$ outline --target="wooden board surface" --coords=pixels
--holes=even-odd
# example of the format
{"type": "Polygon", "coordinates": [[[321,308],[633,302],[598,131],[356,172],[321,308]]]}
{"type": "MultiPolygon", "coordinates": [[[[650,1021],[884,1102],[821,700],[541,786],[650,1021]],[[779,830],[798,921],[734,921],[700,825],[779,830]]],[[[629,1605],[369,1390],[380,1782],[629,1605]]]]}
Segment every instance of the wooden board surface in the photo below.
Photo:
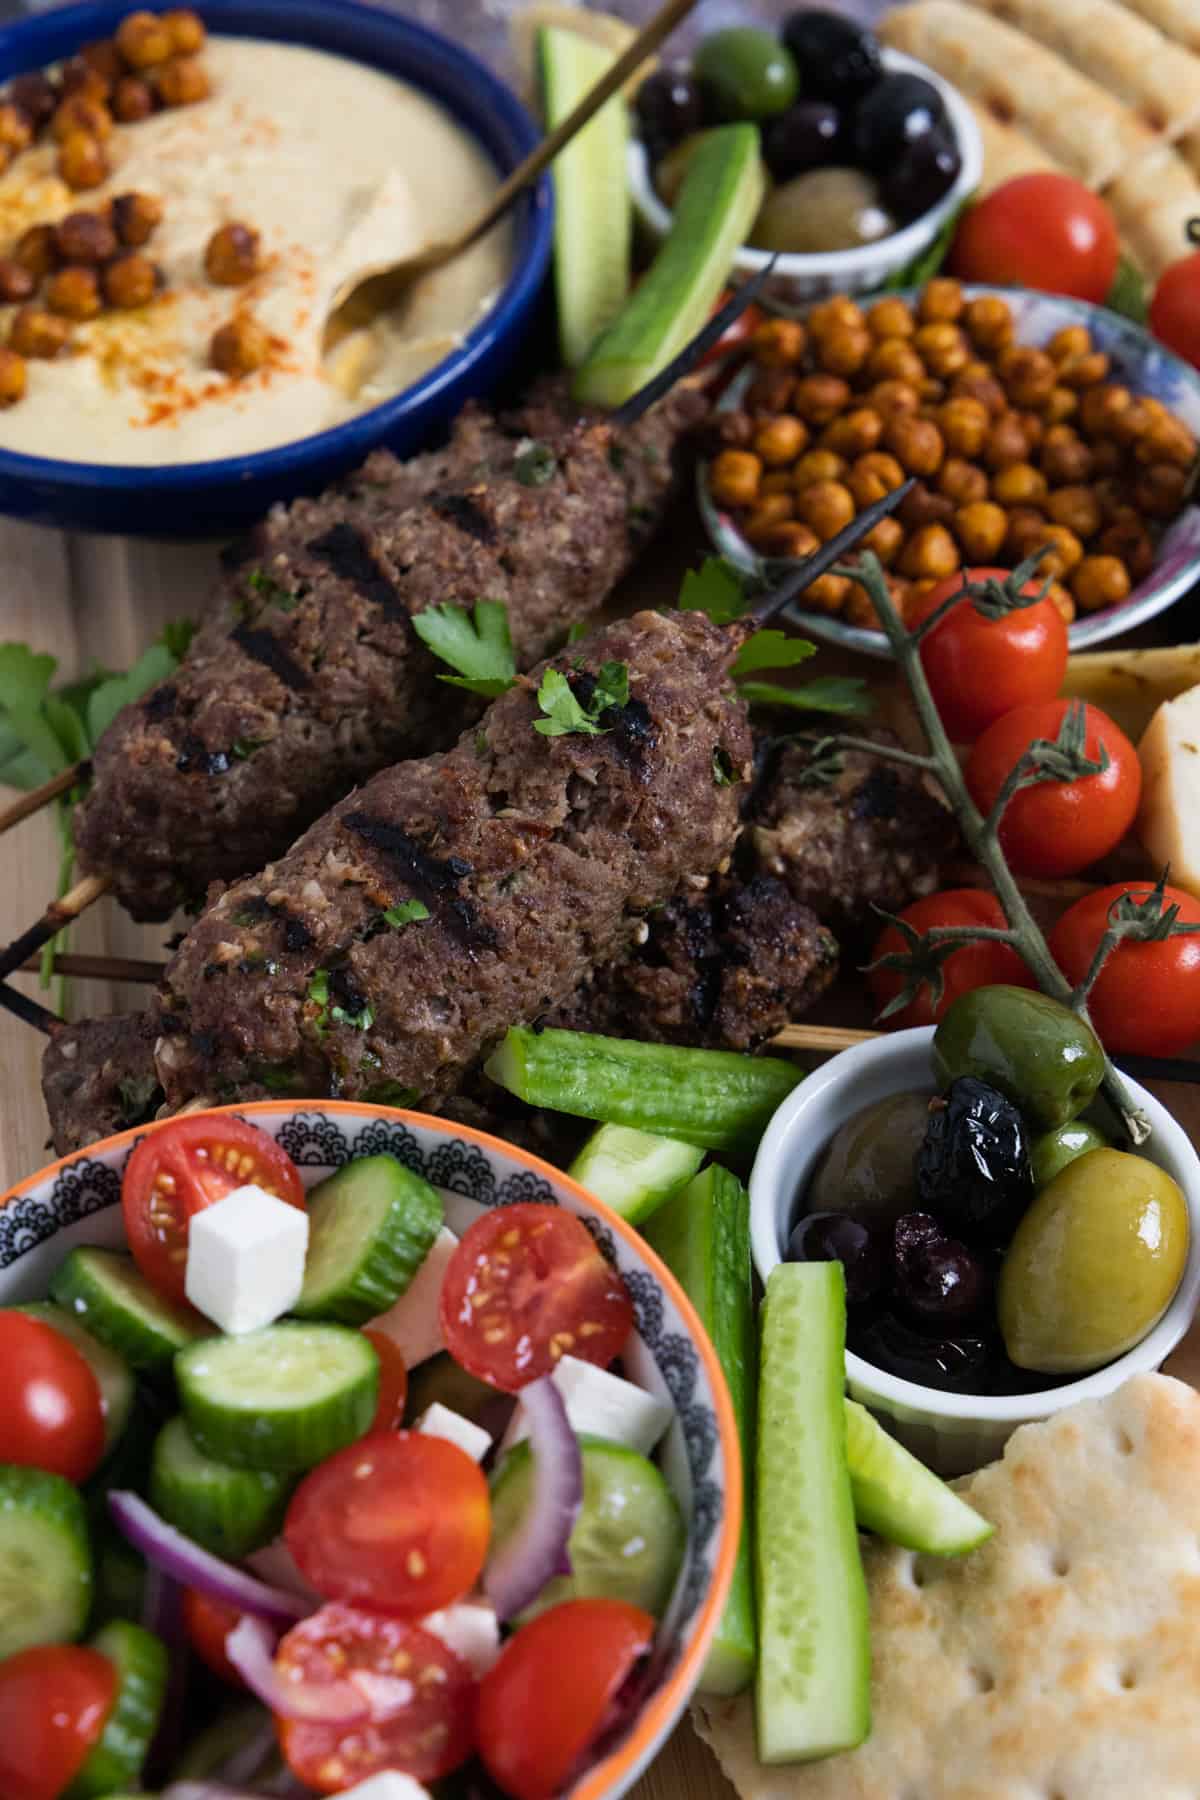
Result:
{"type": "MultiPolygon", "coordinates": [[[[0,641],[18,639],[58,656],[63,679],[99,663],[124,669],[169,619],[197,615],[213,575],[213,548],[64,536],[0,520],[0,641]]],[[[0,1133],[0,1193],[45,1164],[47,1132],[38,1079],[42,1040],[32,1031],[0,1013],[0,1067],[4,1078],[3,1129],[0,1133]]],[[[34,920],[54,888],[59,849],[51,817],[45,814],[20,826],[4,840],[0,855],[0,943],[34,920]]],[[[633,1800],[726,1800],[733,1791],[686,1721],[633,1793],[633,1800]]],[[[160,959],[170,927],[136,927],[110,903],[102,902],[76,927],[71,946],[76,950],[160,959]]],[[[689,532],[669,533],[639,582],[643,597],[658,604],[671,599],[694,546],[689,532]]],[[[141,990],[83,981],[72,983],[71,1016],[126,1010],[137,1004],[141,990]]],[[[1155,1090],[1200,1142],[1200,1090],[1163,1086],[1155,1090]]],[[[1169,1368],[1200,1385],[1200,1331],[1194,1331],[1169,1368]]],[[[24,977],[20,985],[36,994],[34,978],[24,977]]]]}

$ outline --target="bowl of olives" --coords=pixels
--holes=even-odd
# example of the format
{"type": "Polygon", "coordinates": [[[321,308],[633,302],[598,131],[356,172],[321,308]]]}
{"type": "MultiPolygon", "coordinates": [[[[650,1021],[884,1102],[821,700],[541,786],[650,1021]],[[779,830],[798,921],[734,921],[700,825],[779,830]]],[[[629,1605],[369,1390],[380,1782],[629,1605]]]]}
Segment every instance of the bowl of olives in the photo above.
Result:
{"type": "Polygon", "coordinates": [[[779,256],[767,297],[796,304],[830,292],[863,292],[878,288],[917,260],[980,183],[983,150],[973,115],[957,91],[933,71],[902,53],[878,45],[871,31],[837,13],[814,7],[790,13],[779,33],[738,25],[703,38],[689,66],[665,66],[642,83],[635,100],[637,134],[630,144],[629,178],[639,218],[652,236],[662,238],[672,226],[672,208],[694,150],[707,128],[744,120],[759,126],[768,191],[748,241],[734,260],[734,276],[755,274],[774,255],[779,256]]]}
{"type": "Polygon", "coordinates": [[[804,1081],[777,1111],[760,1145],[750,1183],[752,1251],[761,1280],[781,1260],[840,1260],[847,1280],[847,1388],[918,1455],[942,1474],[959,1474],[998,1456],[1013,1429],[1081,1400],[1109,1393],[1132,1375],[1157,1369],[1185,1334],[1200,1301],[1200,1159],[1184,1131],[1154,1097],[1131,1081],[1126,1084],[1153,1126],[1150,1140],[1135,1154],[1096,1094],[1104,1062],[1090,1030],[1058,1003],[1028,989],[990,988],[964,996],[937,1027],[891,1033],[836,1056],[804,1081]]]}

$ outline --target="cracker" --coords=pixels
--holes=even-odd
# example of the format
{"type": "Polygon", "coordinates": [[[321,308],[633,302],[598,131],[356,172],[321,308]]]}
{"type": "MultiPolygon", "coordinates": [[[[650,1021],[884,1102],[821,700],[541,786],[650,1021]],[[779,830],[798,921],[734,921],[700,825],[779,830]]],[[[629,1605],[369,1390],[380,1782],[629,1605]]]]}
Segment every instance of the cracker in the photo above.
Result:
{"type": "Polygon", "coordinates": [[[1166,36],[1200,54],[1200,0],[1126,0],[1131,9],[1152,24],[1166,36]]]}
{"type": "Polygon", "coordinates": [[[1200,215],[1200,184],[1195,173],[1182,156],[1167,147],[1133,163],[1105,191],[1104,197],[1112,212],[1124,243],[1145,275],[1154,283],[1170,264],[1189,254],[1193,248],[1187,236],[1188,221],[1200,215]]]}
{"type": "Polygon", "coordinates": [[[1107,1399],[1083,1403],[1014,1434],[1002,1459],[959,1484],[967,1500],[997,1526],[993,1539],[968,1557],[942,1561],[874,1543],[865,1550],[872,1614],[872,1736],[860,1749],[821,1763],[764,1768],[756,1761],[752,1699],[699,1701],[695,1723],[745,1800],[1195,1800],[1200,1790],[1200,1393],[1169,1377],[1137,1376],[1107,1399]]]}
{"type": "Polygon", "coordinates": [[[1060,166],[1025,134],[1002,122],[985,106],[970,100],[969,105],[979,128],[983,150],[983,171],[979,192],[986,194],[1011,179],[1031,173],[1063,172],[1060,166]]]}

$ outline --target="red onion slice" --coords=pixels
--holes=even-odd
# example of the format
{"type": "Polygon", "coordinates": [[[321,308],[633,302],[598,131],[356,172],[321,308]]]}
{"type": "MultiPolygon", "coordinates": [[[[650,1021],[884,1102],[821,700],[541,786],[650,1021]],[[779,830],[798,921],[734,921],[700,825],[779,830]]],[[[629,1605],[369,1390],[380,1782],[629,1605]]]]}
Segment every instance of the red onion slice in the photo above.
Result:
{"type": "Polygon", "coordinates": [[[568,1544],[583,1501],[583,1474],[579,1443],[571,1429],[562,1397],[551,1377],[545,1376],[521,1388],[520,1401],[529,1423],[529,1446],[535,1465],[530,1507],[509,1540],[492,1555],[485,1568],[482,1586],[502,1622],[508,1621],[530,1604],[553,1576],[571,1573],[568,1544]]]}
{"type": "Polygon", "coordinates": [[[348,1679],[322,1684],[290,1680],[280,1672],[275,1661],[275,1636],[263,1620],[243,1617],[225,1639],[226,1655],[253,1694],[278,1716],[315,1723],[347,1726],[365,1721],[371,1714],[369,1696],[348,1679]]]}
{"type": "Polygon", "coordinates": [[[108,1497],[113,1518],[124,1536],[156,1567],[175,1580],[244,1613],[286,1626],[308,1615],[312,1608],[295,1596],[273,1588],[205,1550],[163,1520],[139,1495],[127,1490],[114,1490],[108,1497]]]}

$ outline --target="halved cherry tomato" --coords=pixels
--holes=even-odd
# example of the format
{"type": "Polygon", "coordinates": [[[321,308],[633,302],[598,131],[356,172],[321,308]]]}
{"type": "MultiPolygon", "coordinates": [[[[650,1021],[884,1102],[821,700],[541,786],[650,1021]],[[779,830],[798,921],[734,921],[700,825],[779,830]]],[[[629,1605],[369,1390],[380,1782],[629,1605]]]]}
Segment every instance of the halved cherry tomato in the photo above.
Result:
{"type": "Polygon", "coordinates": [[[101,1394],[93,1370],[74,1345],[49,1325],[14,1310],[0,1312],[0,1368],[3,1385],[3,1404],[0,1408],[0,1463],[21,1464],[56,1473],[77,1484],[87,1479],[100,1463],[104,1450],[104,1418],[101,1394]]]}
{"type": "MultiPolygon", "coordinates": [[[[944,726],[953,742],[971,742],[990,724],[1017,705],[1053,699],[1060,692],[1070,650],[1066,625],[1053,603],[1047,599],[995,620],[982,616],[971,602],[963,600],[922,641],[919,656],[944,726]]],[[[953,576],[933,587],[913,616],[914,626],[937,610],[967,582],[1004,581],[1011,571],[978,567],[953,576]]],[[[1034,580],[1021,591],[1026,595],[1039,593],[1043,584],[1034,580]]]]}
{"type": "Polygon", "coordinates": [[[371,1434],[326,1460],[303,1479],[288,1507],[284,1531],[286,1543],[305,1580],[325,1598],[386,1613],[420,1617],[458,1600],[472,1588],[484,1565],[490,1534],[489,1485],[477,1464],[458,1445],[433,1435],[402,1431],[371,1434]]]}
{"type": "Polygon", "coordinates": [[[638,1659],[648,1651],[654,1637],[654,1619],[636,1607],[619,1601],[599,1598],[568,1601],[547,1610],[513,1636],[481,1683],[478,1726],[479,1752],[492,1778],[515,1800],[550,1800],[558,1794],[604,1725],[611,1706],[638,1659]]]}
{"type": "Polygon", "coordinates": [[[388,1769],[403,1773],[420,1782],[434,1781],[464,1763],[474,1747],[478,1687],[468,1666],[438,1638],[412,1624],[339,1605],[328,1605],[298,1625],[281,1640],[275,1660],[282,1674],[318,1686],[344,1681],[358,1671],[368,1671],[381,1687],[371,1720],[349,1727],[275,1718],[280,1747],[289,1766],[301,1782],[323,1794],[338,1793],[388,1769]]]}
{"type": "MultiPolygon", "coordinates": [[[[1076,874],[1112,851],[1132,827],[1141,793],[1141,770],[1136,750],[1121,730],[1100,708],[1085,706],[1085,756],[1096,762],[1102,744],[1110,757],[1108,769],[1068,782],[1042,781],[1017,793],[1007,807],[1000,825],[1000,841],[1014,873],[1051,877],[1076,874]]],[[[965,780],[975,803],[984,814],[989,814],[1009,773],[1035,739],[1055,740],[1071,702],[1063,700],[1018,706],[991,725],[977,741],[965,766],[965,780]]]]}
{"type": "Polygon", "coordinates": [[[1169,265],[1158,281],[1149,309],[1149,326],[1154,335],[1177,355],[1200,368],[1200,249],[1169,265]]]}
{"type": "MultiPolygon", "coordinates": [[[[1088,1009],[1097,1032],[1108,1052],[1170,1057],[1200,1041],[1200,933],[1144,943],[1121,942],[1110,955],[1089,995],[1088,1009]]],[[[1084,979],[1107,925],[1110,906],[1127,893],[1143,901],[1153,890],[1153,883],[1126,881],[1098,889],[1080,900],[1061,916],[1048,940],[1053,956],[1074,986],[1084,979]]],[[[1164,905],[1177,904],[1180,923],[1200,925],[1200,900],[1180,889],[1165,887],[1164,905]]]]}
{"type": "Polygon", "coordinates": [[[1103,304],[1112,286],[1119,258],[1119,239],[1113,215],[1105,202],[1074,177],[1052,171],[1025,174],[1006,181],[966,211],[956,230],[949,257],[949,270],[965,281],[1029,287],[1103,304]]]}
{"type": "Polygon", "coordinates": [[[0,1792],[6,1800],[57,1800],[75,1778],[102,1733],[117,1695],[117,1675],[113,1664],[99,1652],[79,1645],[33,1647],[0,1662],[0,1792]]]}
{"type": "Polygon", "coordinates": [[[195,1589],[184,1589],[182,1605],[183,1619],[189,1642],[198,1656],[217,1677],[231,1686],[245,1687],[242,1678],[229,1660],[225,1647],[227,1637],[237,1626],[243,1616],[237,1609],[215,1600],[195,1589]]]}
{"type": "Polygon", "coordinates": [[[233,1117],[198,1117],[182,1119],[148,1134],[132,1151],[123,1177],[122,1202],[129,1247],[143,1274],[165,1297],[184,1302],[189,1219],[237,1188],[251,1183],[303,1210],[306,1197],[299,1173],[288,1154],[265,1133],[233,1117]]]}
{"type": "MultiPolygon", "coordinates": [[[[1000,943],[985,941],[956,948],[941,965],[944,989],[941,1001],[934,1008],[931,989],[926,982],[906,1007],[881,1022],[890,1030],[936,1024],[959,996],[978,987],[999,984],[1036,988],[1037,981],[1016,951],[1000,943]]],[[[983,889],[953,889],[931,895],[906,908],[899,916],[922,936],[935,927],[977,926],[1004,929],[1008,921],[996,896],[983,889]]],[[[895,969],[871,969],[867,979],[875,1002],[881,1009],[908,986],[908,977],[895,969]]],[[[873,963],[886,954],[906,951],[905,940],[896,926],[888,924],[878,938],[870,955],[873,963]]]]}
{"type": "Polygon", "coordinates": [[[402,1423],[408,1388],[408,1372],[404,1357],[393,1339],[385,1333],[365,1330],[363,1334],[373,1346],[379,1358],[379,1397],[372,1431],[386,1431],[398,1429],[402,1423]]]}
{"type": "Polygon", "coordinates": [[[441,1324],[447,1349],[460,1366],[488,1384],[510,1393],[550,1372],[564,1353],[605,1367],[619,1354],[633,1326],[633,1307],[619,1274],[605,1260],[581,1221],[558,1207],[530,1202],[492,1209],[468,1228],[449,1262],[440,1295],[441,1324]]]}

